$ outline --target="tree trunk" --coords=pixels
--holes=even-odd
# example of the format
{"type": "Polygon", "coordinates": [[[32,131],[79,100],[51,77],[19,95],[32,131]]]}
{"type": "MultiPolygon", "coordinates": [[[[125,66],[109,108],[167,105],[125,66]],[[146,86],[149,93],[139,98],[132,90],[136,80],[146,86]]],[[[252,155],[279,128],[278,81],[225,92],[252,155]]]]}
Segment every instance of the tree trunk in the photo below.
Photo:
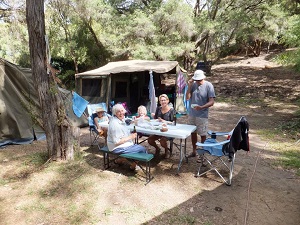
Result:
{"type": "Polygon", "coordinates": [[[47,61],[46,50],[45,31],[44,8],[44,0],[26,0],[26,17],[28,29],[30,54],[32,72],[36,89],[38,93],[41,110],[43,125],[44,130],[46,134],[47,145],[49,158],[53,160],[60,160],[73,159],[74,146],[78,146],[74,140],[74,134],[73,136],[74,129],[69,122],[65,112],[65,109],[61,94],[55,81],[53,72],[48,75],[47,72],[47,61]]]}

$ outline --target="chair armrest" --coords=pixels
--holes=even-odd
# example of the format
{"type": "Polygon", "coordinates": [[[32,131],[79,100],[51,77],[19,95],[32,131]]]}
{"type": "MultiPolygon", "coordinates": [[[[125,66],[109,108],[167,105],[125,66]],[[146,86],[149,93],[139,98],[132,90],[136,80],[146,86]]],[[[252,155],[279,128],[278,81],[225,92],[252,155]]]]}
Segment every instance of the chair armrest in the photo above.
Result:
{"type": "Polygon", "coordinates": [[[200,147],[212,147],[216,146],[223,145],[230,142],[230,140],[225,140],[225,141],[213,143],[203,143],[197,142],[196,145],[200,147]]]}
{"type": "Polygon", "coordinates": [[[211,136],[213,132],[214,133],[215,133],[216,136],[223,136],[228,135],[232,132],[217,132],[209,130],[207,133],[211,136]]]}

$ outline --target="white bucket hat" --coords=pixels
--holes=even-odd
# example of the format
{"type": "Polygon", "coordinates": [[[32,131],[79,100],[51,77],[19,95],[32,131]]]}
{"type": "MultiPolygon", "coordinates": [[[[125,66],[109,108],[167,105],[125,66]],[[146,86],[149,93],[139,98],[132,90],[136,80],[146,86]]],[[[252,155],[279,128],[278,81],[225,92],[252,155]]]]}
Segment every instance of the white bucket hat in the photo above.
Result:
{"type": "Polygon", "coordinates": [[[197,70],[194,72],[194,76],[191,78],[194,80],[202,80],[207,77],[205,76],[203,71],[201,70],[197,70]]]}
{"type": "Polygon", "coordinates": [[[107,111],[103,108],[101,107],[97,107],[99,108],[96,108],[95,112],[97,113],[100,112],[105,112],[107,111]]]}

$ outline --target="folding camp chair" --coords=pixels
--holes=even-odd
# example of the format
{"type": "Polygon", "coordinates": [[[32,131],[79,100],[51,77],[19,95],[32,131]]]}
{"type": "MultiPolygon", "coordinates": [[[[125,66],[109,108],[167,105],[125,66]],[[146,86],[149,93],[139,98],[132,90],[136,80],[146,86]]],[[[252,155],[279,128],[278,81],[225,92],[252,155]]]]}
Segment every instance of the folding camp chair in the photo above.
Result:
{"type": "MultiPolygon", "coordinates": [[[[88,104],[87,107],[89,117],[88,118],[89,127],[90,133],[90,137],[91,145],[98,144],[98,139],[101,137],[94,123],[94,119],[97,115],[96,111],[95,110],[100,107],[101,107],[107,111],[107,108],[106,103],[100,103],[96,104],[88,104]]],[[[107,116],[111,116],[109,114],[105,113],[107,116]]]]}
{"type": "Polygon", "coordinates": [[[233,173],[236,151],[242,149],[249,152],[249,136],[248,138],[249,125],[245,117],[242,116],[235,127],[231,132],[207,132],[211,136],[203,143],[199,143],[195,144],[200,147],[197,152],[201,160],[196,177],[206,174],[211,171],[215,171],[227,185],[231,185],[233,173]],[[227,180],[221,173],[220,170],[221,166],[225,168],[228,172],[228,176],[227,180]],[[227,136],[227,140],[219,142],[216,140],[217,136],[227,136]],[[209,168],[207,170],[200,174],[201,169],[203,166],[205,162],[209,168]]]}

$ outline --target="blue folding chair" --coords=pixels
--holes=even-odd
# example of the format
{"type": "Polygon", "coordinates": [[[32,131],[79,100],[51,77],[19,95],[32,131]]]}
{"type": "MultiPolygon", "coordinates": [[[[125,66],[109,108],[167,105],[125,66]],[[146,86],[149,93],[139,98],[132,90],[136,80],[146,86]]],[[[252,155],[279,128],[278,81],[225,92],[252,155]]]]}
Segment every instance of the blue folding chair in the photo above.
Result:
{"type": "Polygon", "coordinates": [[[211,171],[215,171],[227,185],[231,186],[232,180],[236,151],[242,149],[249,152],[249,138],[248,134],[249,130],[249,125],[245,117],[243,115],[237,124],[234,129],[230,132],[207,132],[211,136],[203,143],[197,142],[196,146],[200,147],[197,152],[201,160],[196,177],[199,177],[211,171]],[[222,175],[220,171],[222,165],[228,172],[228,178],[222,175]],[[219,142],[216,140],[217,136],[227,136],[227,140],[219,142]],[[204,162],[209,168],[205,172],[200,173],[201,169],[204,165],[204,162]]]}
{"type": "MultiPolygon", "coordinates": [[[[95,124],[94,123],[94,118],[97,117],[97,114],[95,110],[100,107],[101,107],[107,111],[107,108],[106,103],[99,103],[95,104],[88,104],[87,107],[89,117],[88,118],[89,127],[90,133],[90,137],[91,145],[98,144],[98,140],[101,136],[98,131],[95,124]]],[[[105,114],[109,117],[111,116],[106,112],[105,114]]]]}

